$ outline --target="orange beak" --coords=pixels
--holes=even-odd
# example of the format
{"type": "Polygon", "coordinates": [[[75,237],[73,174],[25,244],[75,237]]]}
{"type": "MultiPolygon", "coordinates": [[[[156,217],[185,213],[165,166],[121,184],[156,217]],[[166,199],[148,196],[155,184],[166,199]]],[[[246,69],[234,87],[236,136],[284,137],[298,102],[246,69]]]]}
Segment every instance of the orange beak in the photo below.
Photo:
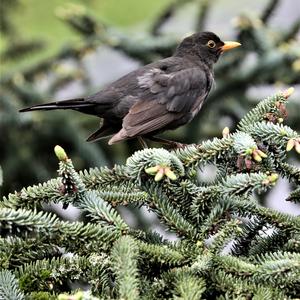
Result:
{"type": "Polygon", "coordinates": [[[234,48],[241,46],[242,45],[238,42],[230,41],[225,41],[223,47],[222,45],[221,50],[224,51],[222,52],[227,51],[234,48]]]}

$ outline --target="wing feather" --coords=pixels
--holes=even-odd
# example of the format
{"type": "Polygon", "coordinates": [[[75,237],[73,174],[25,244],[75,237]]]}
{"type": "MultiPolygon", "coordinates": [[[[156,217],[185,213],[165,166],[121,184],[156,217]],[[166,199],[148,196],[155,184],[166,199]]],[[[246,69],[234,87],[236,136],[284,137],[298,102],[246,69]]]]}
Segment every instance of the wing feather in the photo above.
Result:
{"type": "Polygon", "coordinates": [[[191,67],[168,73],[157,68],[149,70],[137,78],[140,88],[139,100],[132,106],[127,115],[123,118],[122,129],[109,141],[112,143],[125,139],[148,134],[152,132],[156,132],[167,128],[176,123],[181,124],[180,120],[186,115],[191,115],[196,106],[200,107],[207,96],[211,85],[209,77],[203,69],[198,67],[191,67]]]}

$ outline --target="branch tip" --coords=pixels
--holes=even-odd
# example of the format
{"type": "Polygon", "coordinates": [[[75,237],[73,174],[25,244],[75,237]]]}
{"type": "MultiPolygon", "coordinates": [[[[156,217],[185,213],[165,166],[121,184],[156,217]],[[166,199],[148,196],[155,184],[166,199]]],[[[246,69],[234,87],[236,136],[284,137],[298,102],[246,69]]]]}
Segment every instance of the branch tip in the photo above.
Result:
{"type": "Polygon", "coordinates": [[[54,151],[57,157],[60,161],[65,161],[69,158],[68,157],[65,151],[61,146],[57,145],[54,147],[54,151]]]}
{"type": "Polygon", "coordinates": [[[283,97],[287,99],[288,98],[292,95],[295,89],[293,88],[295,87],[291,87],[289,88],[283,92],[283,97]]]}

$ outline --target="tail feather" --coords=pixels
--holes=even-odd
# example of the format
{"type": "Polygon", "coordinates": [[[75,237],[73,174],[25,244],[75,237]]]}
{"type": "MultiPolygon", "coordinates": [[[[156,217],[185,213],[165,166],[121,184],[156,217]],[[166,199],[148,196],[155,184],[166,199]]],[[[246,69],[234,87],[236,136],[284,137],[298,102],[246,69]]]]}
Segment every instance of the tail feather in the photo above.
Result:
{"type": "Polygon", "coordinates": [[[114,144],[127,139],[130,138],[127,134],[125,129],[123,128],[109,140],[108,143],[110,145],[114,144]]]}
{"type": "Polygon", "coordinates": [[[46,110],[65,109],[78,109],[82,108],[89,107],[93,104],[84,100],[84,98],[76,98],[78,99],[73,99],[60,101],[52,102],[43,104],[35,105],[19,110],[19,112],[24,112],[40,110],[46,110]]]}
{"type": "Polygon", "coordinates": [[[112,135],[116,133],[120,130],[121,125],[119,126],[114,125],[110,123],[106,120],[104,118],[103,123],[104,124],[100,124],[100,128],[98,129],[88,137],[86,141],[90,142],[94,142],[101,139],[112,135]]]}

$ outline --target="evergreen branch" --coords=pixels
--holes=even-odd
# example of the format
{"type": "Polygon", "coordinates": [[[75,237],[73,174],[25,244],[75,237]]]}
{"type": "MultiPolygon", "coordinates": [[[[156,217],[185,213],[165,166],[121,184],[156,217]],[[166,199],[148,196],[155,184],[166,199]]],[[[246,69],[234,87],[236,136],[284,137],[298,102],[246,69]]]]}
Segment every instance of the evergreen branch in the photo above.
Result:
{"type": "Polygon", "coordinates": [[[284,245],[281,249],[281,250],[293,252],[298,253],[300,253],[300,234],[298,233],[297,233],[293,235],[292,236],[284,245]]]}
{"type": "MultiPolygon", "coordinates": [[[[102,42],[94,39],[90,39],[85,42],[83,46],[81,42],[73,44],[72,46],[61,48],[57,53],[50,57],[38,62],[30,67],[26,67],[17,71],[23,75],[25,79],[30,80],[37,74],[42,72],[46,72],[51,69],[54,63],[61,60],[69,58],[78,58],[84,53],[89,50],[96,48],[102,42]]],[[[12,72],[2,77],[0,84],[6,86],[11,87],[13,90],[14,84],[14,76],[15,72],[12,72]]]]}
{"type": "Polygon", "coordinates": [[[222,270],[225,272],[232,274],[235,276],[239,276],[246,277],[248,278],[254,274],[259,271],[259,266],[241,259],[230,255],[221,255],[219,256],[214,256],[213,260],[215,265],[214,264],[215,268],[222,270]]]}
{"type": "Polygon", "coordinates": [[[87,277],[91,280],[88,281],[91,286],[91,290],[93,294],[105,299],[106,298],[113,298],[114,286],[113,278],[112,263],[110,257],[104,253],[99,254],[97,253],[92,253],[88,258],[91,268],[90,267],[87,273],[87,277]]]}
{"type": "Polygon", "coordinates": [[[77,204],[80,208],[88,212],[88,216],[94,221],[100,224],[109,225],[109,226],[113,225],[118,231],[122,232],[126,232],[128,229],[128,227],[116,210],[107,202],[102,199],[96,191],[88,191],[83,194],[81,201],[77,204]]]}
{"type": "Polygon", "coordinates": [[[251,217],[253,214],[278,228],[283,230],[299,232],[300,228],[300,222],[299,218],[276,211],[272,210],[273,209],[263,207],[258,205],[253,202],[245,201],[238,201],[232,198],[231,203],[231,210],[236,212],[241,215],[251,217]]]}
{"type": "Polygon", "coordinates": [[[146,202],[148,198],[148,194],[145,192],[139,190],[133,191],[131,190],[133,189],[128,189],[129,191],[120,192],[120,187],[118,190],[114,191],[111,190],[107,191],[99,191],[98,193],[101,198],[108,202],[110,202],[113,207],[117,206],[118,205],[126,205],[130,203],[141,203],[146,202]]]}
{"type": "Polygon", "coordinates": [[[59,178],[57,179],[52,179],[47,182],[33,186],[25,188],[23,188],[20,192],[16,192],[8,195],[7,197],[3,197],[2,201],[0,201],[0,207],[7,208],[12,208],[16,209],[21,208],[32,209],[40,207],[42,202],[45,203],[55,202],[56,203],[65,201],[65,198],[60,191],[61,187],[61,179],[59,178]]]}
{"type": "MultiPolygon", "coordinates": [[[[184,168],[181,162],[178,157],[168,151],[164,149],[159,149],[153,148],[155,149],[146,149],[135,152],[132,156],[128,158],[126,164],[127,168],[127,172],[132,179],[137,181],[137,182],[141,183],[142,175],[146,173],[151,174],[151,172],[147,170],[154,168],[160,168],[158,167],[164,168],[168,167],[171,170],[175,172],[175,180],[177,173],[180,177],[184,175],[184,168]]],[[[154,179],[158,182],[159,180],[154,179]]],[[[154,173],[158,173],[157,172],[153,172],[154,173]]]]}
{"type": "Polygon", "coordinates": [[[286,142],[291,139],[300,137],[298,133],[290,128],[290,127],[282,125],[283,124],[275,124],[268,122],[258,122],[251,125],[247,127],[247,132],[255,138],[262,140],[269,143],[274,144],[274,143],[280,146],[285,145],[284,142],[286,142]]]}
{"type": "Polygon", "coordinates": [[[129,235],[130,235],[137,240],[148,243],[153,244],[170,245],[170,242],[163,238],[164,237],[157,232],[155,231],[147,231],[132,229],[129,230],[129,235]]]}
{"type": "Polygon", "coordinates": [[[274,228],[270,228],[270,226],[265,226],[262,232],[258,233],[253,239],[250,246],[248,254],[251,260],[256,260],[256,256],[262,253],[264,253],[272,251],[277,251],[283,248],[286,241],[288,239],[293,235],[290,231],[282,230],[281,230],[277,228],[274,230],[274,228]],[[273,231],[271,233],[267,233],[268,229],[273,231]]]}
{"type": "Polygon", "coordinates": [[[62,178],[62,183],[63,187],[61,191],[64,195],[68,195],[70,194],[74,200],[72,201],[80,200],[80,196],[84,193],[85,189],[85,185],[82,180],[78,173],[76,171],[73,165],[72,160],[68,158],[63,148],[57,145],[54,149],[56,154],[60,161],[59,164],[59,168],[58,172],[59,174],[62,178]]]}
{"type": "MultiPolygon", "coordinates": [[[[277,170],[285,177],[291,181],[293,181],[297,184],[300,184],[300,168],[283,162],[277,161],[278,166],[277,170]]],[[[297,200],[297,198],[294,199],[297,200]]]]}
{"type": "Polygon", "coordinates": [[[189,180],[184,180],[177,183],[176,181],[173,185],[172,183],[165,184],[163,188],[167,196],[172,199],[172,203],[176,209],[180,210],[181,215],[188,220],[197,213],[197,217],[193,217],[197,220],[198,224],[204,215],[205,216],[210,209],[213,204],[212,201],[214,200],[213,196],[215,196],[218,192],[216,186],[205,187],[201,187],[197,186],[189,180]],[[192,205],[196,204],[197,208],[192,205]]]}
{"type": "Polygon", "coordinates": [[[110,169],[106,167],[100,168],[93,168],[89,170],[80,171],[79,174],[87,188],[89,189],[93,189],[100,190],[104,188],[102,187],[110,186],[112,182],[116,185],[128,184],[134,189],[134,185],[130,183],[130,178],[126,171],[126,167],[124,166],[115,165],[114,168],[110,169]]]}
{"type": "Polygon", "coordinates": [[[22,300],[26,298],[19,288],[19,285],[16,279],[14,274],[7,270],[4,270],[0,271],[0,299],[7,300],[17,300],[15,299],[22,300]]]}
{"type": "Polygon", "coordinates": [[[79,222],[70,223],[68,222],[61,222],[57,225],[61,227],[57,230],[58,236],[53,236],[53,242],[58,239],[60,241],[60,245],[65,247],[70,251],[85,253],[89,253],[91,251],[99,251],[100,248],[106,251],[111,248],[111,244],[120,237],[120,233],[114,229],[110,227],[106,226],[101,226],[90,223],[86,224],[79,222]]]}
{"type": "Polygon", "coordinates": [[[162,222],[166,224],[170,230],[174,231],[180,236],[186,236],[192,239],[197,238],[197,232],[193,225],[183,218],[178,210],[173,207],[168,200],[167,196],[158,188],[154,186],[147,184],[149,185],[145,185],[145,190],[148,192],[150,200],[149,207],[155,211],[162,222]]]}
{"type": "MultiPolygon", "coordinates": [[[[249,250],[251,251],[258,244],[257,238],[261,236],[260,231],[264,228],[265,224],[265,222],[255,217],[251,219],[248,219],[250,220],[244,222],[242,226],[243,231],[239,238],[236,238],[233,245],[231,249],[231,254],[235,256],[245,256],[249,255],[249,250]]],[[[263,248],[261,244],[257,247],[261,250],[258,251],[264,251],[261,249],[265,249],[267,250],[269,248],[263,248]]]]}
{"type": "Polygon", "coordinates": [[[293,287],[300,288],[300,254],[296,253],[282,252],[274,252],[272,253],[268,253],[260,256],[259,260],[260,264],[255,277],[256,282],[265,282],[275,287],[278,286],[284,287],[287,293],[293,287]]]}
{"type": "Polygon", "coordinates": [[[268,286],[263,283],[259,284],[254,283],[244,278],[243,279],[232,274],[226,272],[222,270],[214,270],[213,268],[211,276],[213,283],[216,287],[216,289],[224,292],[228,295],[226,299],[237,299],[237,297],[254,297],[251,299],[259,299],[258,296],[259,295],[267,293],[272,295],[271,299],[275,299],[282,300],[286,299],[286,295],[282,291],[277,288],[272,287],[268,286]]]}
{"type": "Polygon", "coordinates": [[[270,175],[261,173],[253,173],[249,174],[240,174],[228,176],[218,187],[220,194],[225,196],[236,195],[246,195],[255,191],[265,191],[268,187],[273,186],[278,178],[277,174],[270,175]]]}
{"type": "Polygon", "coordinates": [[[259,102],[259,104],[244,116],[240,121],[237,126],[240,131],[248,132],[248,126],[250,126],[258,122],[265,120],[268,113],[276,114],[281,113],[280,108],[281,108],[283,104],[287,103],[287,100],[290,95],[293,91],[294,90],[288,90],[282,93],[278,93],[263,100],[259,102]]]}
{"type": "MultiPolygon", "coordinates": [[[[61,177],[56,179],[52,179],[42,184],[35,185],[27,188],[23,188],[20,192],[16,192],[5,197],[0,202],[0,207],[13,208],[31,208],[40,207],[41,203],[48,203],[52,202],[59,203],[57,202],[68,203],[73,202],[74,199],[64,195],[62,188],[63,185],[61,177]]],[[[113,181],[115,185],[126,183],[128,185],[126,189],[131,191],[137,188],[129,181],[129,178],[124,171],[125,167],[116,166],[112,169],[104,168],[99,169],[95,168],[88,171],[84,170],[79,173],[80,178],[85,186],[89,189],[102,190],[110,186],[113,181]]]]}
{"type": "Polygon", "coordinates": [[[0,267],[6,269],[10,269],[16,267],[34,260],[37,260],[49,257],[58,256],[62,255],[59,249],[56,245],[49,244],[47,239],[39,238],[41,239],[27,237],[26,239],[22,239],[18,237],[13,237],[9,236],[6,238],[0,238],[0,267]]]}
{"type": "Polygon", "coordinates": [[[206,283],[204,279],[203,278],[199,278],[195,276],[184,270],[180,271],[182,272],[175,272],[177,273],[175,277],[174,288],[175,295],[173,299],[180,300],[188,299],[191,300],[197,300],[202,298],[202,294],[205,292],[206,288],[206,283]]]}
{"type": "MultiPolygon", "coordinates": [[[[291,201],[297,203],[299,203],[300,201],[300,187],[297,188],[297,189],[291,192],[289,196],[286,200],[287,201],[291,201]]],[[[300,172],[299,173],[300,175],[300,172]]],[[[300,181],[300,178],[299,179],[300,181]]]]}
{"type": "Polygon", "coordinates": [[[150,32],[152,35],[157,36],[158,36],[160,32],[159,32],[161,28],[169,19],[173,17],[173,16],[179,8],[187,2],[190,0],[176,0],[174,1],[173,1],[169,4],[166,7],[162,12],[154,21],[151,27],[150,32]]]}
{"type": "Polygon", "coordinates": [[[23,209],[15,210],[6,208],[0,209],[0,223],[2,228],[10,230],[15,226],[26,228],[29,231],[33,229],[33,228],[38,231],[44,231],[48,226],[53,227],[59,222],[56,216],[50,213],[31,211],[23,209]]]}
{"type": "Polygon", "coordinates": [[[74,30],[79,33],[85,37],[93,36],[98,32],[102,32],[104,29],[104,25],[98,22],[91,16],[86,12],[85,6],[75,5],[70,3],[65,7],[60,7],[57,11],[57,16],[60,18],[74,30]]]}
{"type": "Polygon", "coordinates": [[[217,233],[214,237],[213,241],[209,248],[211,252],[211,253],[215,254],[220,253],[224,248],[226,244],[236,236],[239,236],[242,232],[242,230],[240,226],[241,222],[237,220],[232,220],[230,221],[229,221],[224,225],[222,227],[217,233]]]}
{"type": "MultiPolygon", "coordinates": [[[[273,300],[274,294],[271,289],[267,288],[259,288],[254,294],[253,298],[251,299],[255,300],[259,300],[261,299],[268,300],[273,300]]],[[[284,297],[282,294],[281,297],[284,297]]],[[[287,299],[285,298],[284,298],[282,299],[287,299]]]]}
{"type": "Polygon", "coordinates": [[[201,225],[201,237],[206,238],[209,233],[213,233],[223,224],[227,221],[229,212],[230,212],[230,201],[225,201],[227,200],[225,197],[224,201],[220,201],[214,205],[209,213],[205,217],[205,218],[201,216],[202,212],[197,201],[193,202],[191,211],[193,212],[192,215],[195,220],[201,225]],[[200,215],[201,217],[198,216],[200,215]]]}
{"type": "Polygon", "coordinates": [[[75,222],[71,223],[67,222],[59,221],[56,216],[49,213],[28,211],[21,209],[16,211],[9,209],[0,209],[0,223],[2,219],[3,228],[12,230],[15,226],[18,230],[21,226],[23,236],[26,228],[27,232],[35,233],[41,237],[48,237],[49,242],[58,243],[58,246],[65,247],[70,251],[78,251],[79,249],[84,252],[94,249],[99,249],[101,248],[107,250],[107,246],[121,236],[120,233],[114,229],[90,223],[91,224],[84,224],[80,222],[75,222]]]}
{"type": "Polygon", "coordinates": [[[140,252],[143,254],[150,263],[155,263],[166,264],[170,266],[178,266],[182,265],[186,262],[187,258],[184,257],[183,254],[176,250],[171,248],[164,245],[156,245],[143,242],[139,241],[136,241],[140,252]]]}
{"type": "Polygon", "coordinates": [[[236,153],[246,155],[248,150],[249,149],[256,149],[257,147],[257,145],[254,140],[250,135],[245,132],[237,132],[234,136],[234,145],[233,147],[236,152],[236,153]]]}
{"type": "Polygon", "coordinates": [[[191,265],[191,270],[192,272],[200,275],[204,275],[206,276],[207,274],[211,269],[213,265],[213,254],[209,251],[205,251],[204,254],[198,255],[191,265]]]}
{"type": "Polygon", "coordinates": [[[263,281],[267,286],[276,288],[278,285],[287,293],[289,293],[289,289],[294,285],[299,285],[299,269],[299,254],[275,252],[275,253],[264,255],[259,260],[259,264],[256,265],[232,256],[220,256],[214,257],[215,267],[236,277],[240,277],[247,278],[247,282],[259,285],[263,281]]]}
{"type": "Polygon", "coordinates": [[[190,145],[182,149],[178,149],[174,151],[175,155],[181,160],[186,167],[190,167],[192,165],[197,165],[201,162],[205,161],[206,162],[212,161],[217,158],[219,158],[228,153],[227,152],[233,145],[233,138],[231,137],[221,139],[215,138],[211,141],[210,140],[206,141],[199,145],[190,145]]]}
{"type": "Polygon", "coordinates": [[[139,285],[137,265],[138,252],[138,248],[135,242],[132,238],[128,236],[124,236],[117,240],[114,245],[111,252],[112,263],[113,269],[116,275],[116,282],[119,298],[128,300],[139,299],[139,285]]]}
{"type": "Polygon", "coordinates": [[[297,19],[288,30],[281,35],[276,44],[276,46],[281,45],[281,44],[289,42],[292,39],[296,39],[297,37],[297,33],[299,32],[300,28],[300,20],[298,19],[297,19]]]}
{"type": "Polygon", "coordinates": [[[194,222],[201,225],[204,220],[204,224],[207,224],[207,231],[212,221],[223,213],[226,209],[218,205],[217,200],[220,195],[218,186],[211,186],[204,188],[198,188],[198,193],[192,198],[192,202],[190,206],[190,215],[194,222]]]}
{"type": "Polygon", "coordinates": [[[88,258],[84,257],[74,256],[73,257],[57,258],[38,260],[25,264],[18,268],[15,272],[19,280],[20,287],[24,292],[43,291],[49,291],[58,290],[62,292],[64,291],[67,280],[77,280],[80,278],[87,278],[87,273],[90,267],[91,267],[88,258]]]}

